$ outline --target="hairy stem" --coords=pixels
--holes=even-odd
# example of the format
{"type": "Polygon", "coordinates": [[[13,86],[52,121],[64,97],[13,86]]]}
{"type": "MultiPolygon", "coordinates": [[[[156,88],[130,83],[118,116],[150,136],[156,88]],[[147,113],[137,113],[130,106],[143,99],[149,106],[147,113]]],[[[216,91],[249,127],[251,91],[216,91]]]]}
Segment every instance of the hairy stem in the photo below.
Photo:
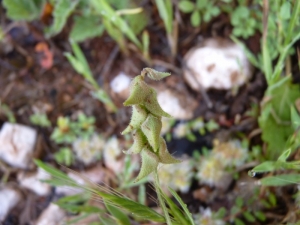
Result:
{"type": "Polygon", "coordinates": [[[158,197],[159,203],[164,213],[167,224],[168,225],[172,225],[172,223],[166,206],[162,195],[161,192],[160,186],[159,179],[157,171],[157,169],[156,169],[153,175],[154,177],[154,184],[156,192],[158,197]]]}

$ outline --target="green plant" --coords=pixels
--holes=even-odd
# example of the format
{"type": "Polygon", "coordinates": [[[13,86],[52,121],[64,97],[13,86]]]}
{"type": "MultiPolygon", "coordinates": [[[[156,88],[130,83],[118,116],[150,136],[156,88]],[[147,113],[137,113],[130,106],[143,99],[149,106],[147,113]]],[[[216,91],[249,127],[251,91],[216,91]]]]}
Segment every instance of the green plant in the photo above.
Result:
{"type": "Polygon", "coordinates": [[[30,120],[32,124],[42,127],[50,127],[51,125],[51,123],[48,118],[46,114],[44,113],[35,113],[30,116],[30,120]]]}
{"type": "Polygon", "coordinates": [[[68,166],[72,165],[72,164],[74,161],[74,157],[73,153],[70,148],[64,147],[65,148],[60,148],[59,151],[54,154],[54,157],[56,161],[57,162],[64,165],[68,166]]]}
{"type": "Polygon", "coordinates": [[[108,108],[110,110],[114,112],[118,109],[116,107],[114,104],[107,93],[100,87],[94,78],[91,71],[87,61],[83,53],[77,43],[70,41],[74,55],[70,53],[65,53],[65,55],[75,70],[85,78],[92,86],[94,90],[92,92],[92,96],[93,96],[105,104],[108,108]]]}
{"type": "Polygon", "coordinates": [[[31,21],[38,18],[39,17],[44,5],[45,1],[46,0],[32,0],[28,1],[18,0],[5,0],[3,1],[3,5],[7,10],[7,15],[10,19],[17,20],[22,20],[31,21]]]}
{"type": "Polygon", "coordinates": [[[250,9],[246,6],[237,6],[239,7],[235,8],[231,15],[231,23],[233,26],[234,27],[232,32],[236,37],[240,37],[247,38],[253,35],[256,31],[257,25],[257,21],[255,18],[251,17],[251,13],[250,9]]]}
{"type": "Polygon", "coordinates": [[[172,117],[162,110],[157,100],[156,91],[145,83],[144,79],[146,75],[153,80],[159,80],[171,74],[158,72],[150,68],[144,68],[140,76],[135,77],[130,86],[131,88],[129,97],[124,103],[125,106],[132,106],[133,110],[132,117],[130,123],[122,133],[123,135],[133,131],[134,143],[130,149],[124,152],[128,154],[136,154],[140,153],[142,158],[142,166],[139,174],[136,179],[137,181],[145,177],[149,174],[157,170],[158,163],[163,163],[167,164],[178,163],[179,161],[172,157],[168,152],[165,141],[160,135],[162,126],[161,117],[172,117]]]}
{"type": "Polygon", "coordinates": [[[182,12],[187,13],[191,13],[191,18],[190,18],[192,26],[196,27],[200,25],[202,20],[205,22],[209,22],[212,18],[219,15],[220,13],[220,9],[215,5],[215,1],[203,0],[198,0],[194,3],[193,1],[185,0],[181,0],[179,4],[179,8],[182,12]]]}
{"type": "Polygon", "coordinates": [[[173,10],[172,1],[156,0],[155,0],[159,13],[160,16],[164,23],[165,29],[166,29],[167,37],[170,49],[171,49],[171,56],[174,58],[176,56],[177,50],[178,28],[176,22],[173,23],[173,10]]]}
{"type": "MultiPolygon", "coordinates": [[[[300,27],[299,14],[300,16],[300,1],[291,2],[277,1],[270,5],[269,17],[265,21],[263,31],[263,37],[261,43],[262,54],[257,57],[245,49],[251,63],[261,69],[264,73],[267,81],[268,87],[265,94],[259,119],[259,125],[262,130],[262,139],[268,146],[266,157],[274,160],[280,155],[283,150],[288,148],[287,141],[293,132],[290,108],[298,97],[300,93],[298,85],[292,83],[289,70],[284,71],[283,68],[288,68],[289,56],[291,52],[291,48],[296,41],[300,39],[300,34],[298,31],[300,27]],[[274,59],[277,59],[275,65],[272,66],[274,59]]],[[[237,39],[232,36],[233,40],[241,44],[237,39]]]]}

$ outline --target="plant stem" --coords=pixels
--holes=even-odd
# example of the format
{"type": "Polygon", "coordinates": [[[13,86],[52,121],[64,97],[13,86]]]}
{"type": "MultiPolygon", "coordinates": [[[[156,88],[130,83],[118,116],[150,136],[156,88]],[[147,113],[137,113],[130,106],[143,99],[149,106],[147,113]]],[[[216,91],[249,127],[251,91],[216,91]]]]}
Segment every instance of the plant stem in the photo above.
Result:
{"type": "Polygon", "coordinates": [[[172,223],[167,209],[163,198],[161,192],[159,180],[158,174],[156,169],[154,172],[154,185],[157,195],[159,202],[160,205],[164,213],[167,224],[168,225],[172,225],[172,223]]]}

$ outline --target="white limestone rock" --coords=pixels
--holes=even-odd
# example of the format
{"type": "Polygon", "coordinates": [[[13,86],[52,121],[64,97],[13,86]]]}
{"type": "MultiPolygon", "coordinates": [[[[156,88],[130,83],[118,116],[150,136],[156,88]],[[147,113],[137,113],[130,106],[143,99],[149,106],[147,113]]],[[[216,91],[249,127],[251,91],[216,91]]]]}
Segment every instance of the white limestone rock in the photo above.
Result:
{"type": "Polygon", "coordinates": [[[0,211],[0,223],[5,220],[6,217],[11,209],[15,207],[21,199],[21,194],[17,191],[13,189],[9,188],[5,188],[0,190],[0,204],[1,202],[0,211]]]}
{"type": "Polygon", "coordinates": [[[50,204],[42,213],[36,222],[35,225],[55,225],[64,224],[63,221],[66,216],[66,214],[64,210],[63,210],[58,206],[52,203],[50,203],[50,204]]]}
{"type": "Polygon", "coordinates": [[[29,168],[32,158],[37,137],[37,131],[32,128],[24,125],[14,124],[6,122],[2,127],[0,134],[0,158],[11,166],[24,169],[29,168]]]}
{"type": "Polygon", "coordinates": [[[248,80],[251,75],[251,67],[243,50],[240,46],[224,39],[209,39],[204,42],[202,46],[191,49],[185,56],[186,65],[189,69],[184,69],[184,76],[187,82],[194,90],[199,91],[201,87],[200,85],[205,89],[212,89],[228,90],[243,85],[248,80]],[[189,70],[190,68],[194,73],[189,70]]]}
{"type": "Polygon", "coordinates": [[[160,105],[161,105],[162,109],[168,113],[173,117],[177,119],[189,119],[193,117],[193,111],[189,110],[189,108],[183,107],[180,102],[178,97],[174,95],[174,93],[167,89],[167,90],[162,91],[158,92],[157,98],[160,105]]]}
{"type": "Polygon", "coordinates": [[[129,96],[129,89],[130,83],[132,79],[132,78],[128,76],[128,75],[123,72],[120,72],[110,83],[110,87],[113,93],[125,99],[129,96]]]}
{"type": "Polygon", "coordinates": [[[50,179],[51,176],[41,168],[38,168],[38,171],[32,174],[27,174],[24,172],[20,172],[22,173],[18,174],[18,179],[20,186],[21,186],[32,191],[36,194],[40,196],[46,196],[50,193],[51,189],[50,185],[41,181],[41,180],[45,180],[50,179]]]}

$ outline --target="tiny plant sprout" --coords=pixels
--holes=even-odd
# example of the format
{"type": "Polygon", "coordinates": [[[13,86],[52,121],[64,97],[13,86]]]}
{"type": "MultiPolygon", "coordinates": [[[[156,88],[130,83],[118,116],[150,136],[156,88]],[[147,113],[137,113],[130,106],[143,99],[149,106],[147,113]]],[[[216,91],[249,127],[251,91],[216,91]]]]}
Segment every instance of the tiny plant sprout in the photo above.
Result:
{"type": "Polygon", "coordinates": [[[124,106],[132,106],[132,116],[129,124],[122,133],[123,134],[132,133],[134,142],[132,146],[126,151],[123,152],[126,154],[136,154],[140,153],[142,161],[141,169],[135,181],[136,182],[157,170],[159,163],[168,164],[177,163],[181,161],[176,159],[169,153],[164,139],[160,135],[162,127],[162,117],[173,118],[161,108],[157,100],[157,96],[156,91],[145,83],[145,76],[148,76],[150,79],[158,81],[170,75],[170,73],[159,72],[150,68],[146,68],[142,70],[141,74],[133,79],[130,86],[130,95],[124,103],[124,106]]]}

